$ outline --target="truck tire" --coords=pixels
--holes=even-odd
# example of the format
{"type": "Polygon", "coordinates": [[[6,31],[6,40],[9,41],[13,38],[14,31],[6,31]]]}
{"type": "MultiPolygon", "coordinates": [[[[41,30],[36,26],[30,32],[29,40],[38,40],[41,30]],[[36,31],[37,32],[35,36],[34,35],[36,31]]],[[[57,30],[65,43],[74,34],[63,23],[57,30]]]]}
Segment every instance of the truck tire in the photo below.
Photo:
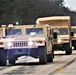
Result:
{"type": "Polygon", "coordinates": [[[72,54],[72,48],[70,48],[70,44],[65,44],[65,49],[66,55],[68,55],[72,54]]]}
{"type": "Polygon", "coordinates": [[[44,47],[39,47],[39,60],[40,64],[46,64],[47,62],[47,56],[46,47],[42,46],[44,47]]]}
{"type": "Polygon", "coordinates": [[[7,64],[7,50],[0,50],[0,65],[2,66],[6,66],[7,64]]]}
{"type": "Polygon", "coordinates": [[[14,58],[9,59],[9,64],[15,64],[16,58],[17,57],[12,57],[14,58]]]}

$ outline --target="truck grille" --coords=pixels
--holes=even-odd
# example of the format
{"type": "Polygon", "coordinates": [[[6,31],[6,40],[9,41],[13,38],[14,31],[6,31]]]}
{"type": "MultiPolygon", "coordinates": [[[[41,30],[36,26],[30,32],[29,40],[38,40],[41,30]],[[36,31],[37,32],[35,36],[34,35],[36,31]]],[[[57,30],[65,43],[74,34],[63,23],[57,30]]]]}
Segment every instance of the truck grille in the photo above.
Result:
{"type": "Polygon", "coordinates": [[[13,47],[24,47],[28,46],[28,42],[24,41],[22,42],[15,42],[13,43],[13,47]]]}

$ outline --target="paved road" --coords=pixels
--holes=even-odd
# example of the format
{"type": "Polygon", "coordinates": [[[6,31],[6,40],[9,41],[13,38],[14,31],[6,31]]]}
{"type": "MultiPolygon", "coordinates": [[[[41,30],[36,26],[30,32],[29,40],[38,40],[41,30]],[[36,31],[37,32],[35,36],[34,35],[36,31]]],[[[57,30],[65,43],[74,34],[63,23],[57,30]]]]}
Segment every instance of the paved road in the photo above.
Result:
{"type": "Polygon", "coordinates": [[[39,60],[37,59],[35,59],[31,57],[24,57],[26,56],[21,57],[17,60],[15,65],[10,65],[10,64],[7,66],[0,66],[0,75],[76,75],[76,50],[75,52],[74,50],[72,55],[65,55],[65,53],[61,51],[55,51],[55,55],[54,62],[52,63],[48,63],[45,65],[43,65],[39,64],[39,60]]]}

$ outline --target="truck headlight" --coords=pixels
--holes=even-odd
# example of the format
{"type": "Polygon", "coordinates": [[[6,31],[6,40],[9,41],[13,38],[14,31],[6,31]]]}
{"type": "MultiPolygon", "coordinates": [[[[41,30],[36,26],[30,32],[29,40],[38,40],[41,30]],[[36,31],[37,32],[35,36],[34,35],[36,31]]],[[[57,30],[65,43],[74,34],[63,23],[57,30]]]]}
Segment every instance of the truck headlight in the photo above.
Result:
{"type": "Polygon", "coordinates": [[[12,46],[12,43],[10,42],[9,41],[7,45],[10,47],[12,46]]]}
{"type": "Polygon", "coordinates": [[[31,46],[35,43],[33,41],[29,41],[28,44],[30,46],[31,46]]]}
{"type": "Polygon", "coordinates": [[[60,38],[56,41],[59,43],[61,43],[62,42],[60,38]]]}

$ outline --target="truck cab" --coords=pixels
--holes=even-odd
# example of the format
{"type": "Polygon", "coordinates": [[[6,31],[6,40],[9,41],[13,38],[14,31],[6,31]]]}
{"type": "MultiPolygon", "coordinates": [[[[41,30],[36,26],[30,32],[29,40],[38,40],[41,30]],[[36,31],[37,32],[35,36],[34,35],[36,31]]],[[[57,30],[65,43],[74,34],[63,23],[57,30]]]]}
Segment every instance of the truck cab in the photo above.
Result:
{"type": "Polygon", "coordinates": [[[57,33],[57,38],[55,39],[53,39],[53,49],[56,50],[60,50],[65,51],[65,52],[67,55],[72,53],[72,49],[70,36],[70,32],[68,28],[68,26],[55,26],[57,27],[53,26],[52,28],[53,34],[54,32],[57,33]]]}
{"type": "Polygon", "coordinates": [[[30,56],[35,58],[39,58],[39,62],[42,64],[46,64],[48,62],[53,62],[53,58],[54,54],[52,47],[52,38],[51,36],[53,35],[49,34],[50,32],[50,27],[49,29],[46,25],[42,26],[44,25],[21,25],[17,26],[11,25],[7,25],[9,26],[3,26],[1,27],[3,31],[3,33],[2,31],[3,35],[0,39],[0,64],[3,65],[7,65],[7,61],[8,59],[10,64],[15,64],[15,62],[18,58],[19,57],[24,55],[26,56],[30,56]]]}

